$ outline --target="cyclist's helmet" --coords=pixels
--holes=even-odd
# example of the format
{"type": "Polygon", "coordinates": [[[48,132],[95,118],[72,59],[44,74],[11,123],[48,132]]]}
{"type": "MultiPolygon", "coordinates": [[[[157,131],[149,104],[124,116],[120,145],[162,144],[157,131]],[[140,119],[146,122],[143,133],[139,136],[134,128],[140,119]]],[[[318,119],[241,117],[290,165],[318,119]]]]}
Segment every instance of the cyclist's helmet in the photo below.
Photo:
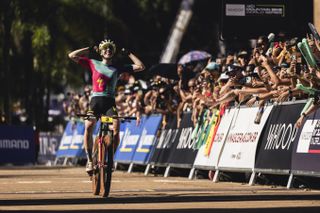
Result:
{"type": "Polygon", "coordinates": [[[104,49],[105,49],[109,48],[107,47],[112,48],[114,54],[116,51],[116,47],[115,43],[111,40],[110,39],[106,39],[102,41],[101,41],[99,45],[99,52],[104,49]]]}

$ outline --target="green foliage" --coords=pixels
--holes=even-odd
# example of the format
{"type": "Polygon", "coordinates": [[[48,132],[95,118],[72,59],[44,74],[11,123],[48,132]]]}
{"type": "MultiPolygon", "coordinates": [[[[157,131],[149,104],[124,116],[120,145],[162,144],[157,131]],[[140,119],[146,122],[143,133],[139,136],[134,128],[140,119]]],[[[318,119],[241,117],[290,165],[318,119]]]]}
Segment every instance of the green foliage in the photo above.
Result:
{"type": "MultiPolygon", "coordinates": [[[[110,37],[116,41],[118,48],[127,47],[133,50],[143,61],[148,67],[158,62],[179,7],[181,2],[176,0],[52,0],[48,1],[40,0],[1,0],[0,19],[3,23],[5,13],[11,19],[11,39],[4,40],[3,24],[0,24],[0,51],[4,51],[2,47],[4,43],[9,44],[10,59],[7,61],[11,77],[4,74],[0,76],[1,81],[9,81],[14,87],[13,89],[3,90],[16,99],[24,100],[25,106],[29,103],[42,103],[45,96],[49,97],[51,91],[56,91],[56,88],[75,87],[80,87],[84,85],[84,76],[85,70],[71,61],[67,56],[70,51],[98,43],[105,37],[110,37]]],[[[45,113],[38,113],[37,116],[45,116],[45,113]]],[[[199,28],[207,23],[203,23],[199,28]]],[[[1,54],[0,59],[4,56],[1,54]]],[[[194,38],[193,34],[189,34],[194,38]]]]}
{"type": "Polygon", "coordinates": [[[51,36],[49,33],[48,27],[44,25],[37,27],[36,25],[33,30],[32,43],[32,47],[37,51],[41,51],[46,48],[48,48],[50,40],[51,40],[51,36]]]}

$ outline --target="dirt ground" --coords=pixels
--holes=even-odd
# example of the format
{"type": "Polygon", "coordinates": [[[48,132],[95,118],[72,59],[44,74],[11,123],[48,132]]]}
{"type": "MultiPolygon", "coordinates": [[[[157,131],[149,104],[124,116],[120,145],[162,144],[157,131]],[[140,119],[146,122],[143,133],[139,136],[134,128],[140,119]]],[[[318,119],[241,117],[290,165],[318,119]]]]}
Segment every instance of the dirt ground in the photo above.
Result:
{"type": "Polygon", "coordinates": [[[242,183],[226,182],[214,183],[208,180],[202,179],[190,180],[185,177],[165,177],[150,175],[146,176],[142,173],[136,172],[129,174],[125,171],[118,171],[114,172],[113,180],[110,197],[106,199],[92,195],[90,182],[82,167],[64,167],[60,168],[50,167],[0,167],[0,211],[5,212],[104,212],[135,212],[229,212],[235,213],[242,212],[304,212],[320,212],[320,190],[292,189],[288,190],[284,187],[264,186],[259,185],[251,186],[242,183]]]}

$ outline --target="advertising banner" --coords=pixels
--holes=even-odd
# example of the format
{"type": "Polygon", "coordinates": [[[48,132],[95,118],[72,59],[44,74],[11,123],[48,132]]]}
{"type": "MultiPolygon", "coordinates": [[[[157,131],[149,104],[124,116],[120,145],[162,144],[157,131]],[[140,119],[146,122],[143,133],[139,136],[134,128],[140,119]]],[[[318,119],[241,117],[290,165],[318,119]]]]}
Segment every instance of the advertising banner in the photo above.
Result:
{"type": "Polygon", "coordinates": [[[195,146],[196,141],[192,139],[193,126],[193,122],[191,120],[191,112],[185,112],[183,115],[180,127],[178,131],[177,135],[174,139],[174,140],[173,144],[171,148],[171,152],[168,161],[169,165],[179,165],[183,167],[191,167],[197,154],[198,150],[195,146]]]}
{"type": "Polygon", "coordinates": [[[291,169],[291,163],[292,151],[294,142],[298,136],[298,131],[294,126],[295,123],[300,115],[302,109],[305,104],[297,103],[296,104],[286,105],[279,105],[274,107],[271,113],[260,142],[259,148],[257,151],[257,157],[255,167],[258,171],[259,169],[276,170],[281,170],[286,173],[291,169]]]}
{"type": "Polygon", "coordinates": [[[56,155],[56,157],[68,156],[68,151],[71,144],[73,135],[74,135],[74,130],[73,132],[75,125],[70,121],[69,121],[66,126],[62,138],[60,142],[60,145],[58,151],[56,155]]]}
{"type": "Polygon", "coordinates": [[[211,125],[209,129],[207,130],[209,131],[208,135],[206,139],[205,146],[205,156],[209,156],[211,151],[212,146],[219,126],[221,121],[221,117],[223,116],[224,112],[224,110],[216,110],[213,115],[211,119],[211,125]]]}
{"type": "Polygon", "coordinates": [[[293,146],[292,161],[292,170],[297,171],[308,173],[320,173],[320,118],[320,114],[319,109],[316,113],[312,114],[306,118],[304,123],[302,127],[298,131],[296,139],[293,146]]]}
{"type": "MultiPolygon", "coordinates": [[[[56,157],[72,157],[85,158],[86,156],[84,150],[83,140],[84,138],[84,133],[85,127],[84,122],[78,121],[79,122],[69,121],[66,127],[63,135],[61,139],[59,148],[56,154],[56,157]]],[[[94,128],[93,135],[93,140],[98,133],[100,124],[99,120],[94,128]]]]}
{"type": "Polygon", "coordinates": [[[199,149],[204,143],[206,143],[208,136],[209,138],[210,133],[210,129],[212,125],[215,125],[217,118],[214,114],[218,111],[216,110],[215,109],[213,115],[210,116],[211,112],[209,110],[205,110],[203,114],[199,116],[198,122],[197,123],[192,133],[192,140],[194,140],[194,147],[195,149],[199,149]],[[208,117],[211,117],[211,119],[208,119],[208,117]]]}
{"type": "Polygon", "coordinates": [[[209,151],[209,155],[207,154],[206,145],[201,146],[201,147],[198,152],[195,160],[194,165],[195,168],[204,167],[212,168],[212,169],[216,168],[218,164],[218,160],[225,141],[226,140],[229,129],[233,120],[234,115],[237,109],[232,108],[234,109],[227,109],[224,113],[222,117],[218,128],[210,149],[209,151]]]}
{"type": "Polygon", "coordinates": [[[236,170],[247,170],[251,171],[254,167],[256,150],[261,133],[271,111],[272,106],[265,107],[259,124],[255,124],[254,121],[259,110],[258,107],[246,108],[241,108],[236,111],[235,115],[235,120],[231,125],[219,162],[218,167],[220,168],[236,170]]]}
{"type": "Polygon", "coordinates": [[[140,124],[139,126],[136,125],[136,121],[126,121],[120,125],[126,124],[125,125],[124,133],[121,133],[120,136],[122,138],[115,154],[115,162],[128,163],[132,161],[133,157],[144,127],[146,121],[146,117],[142,116],[140,124]]]}
{"type": "MultiPolygon", "coordinates": [[[[121,122],[120,124],[119,139],[120,139],[118,148],[121,147],[122,143],[123,145],[123,140],[126,129],[126,124],[127,126],[126,122],[121,122]]],[[[119,152],[117,149],[115,153],[114,159],[117,159],[119,154],[119,152]]]]}
{"type": "Polygon", "coordinates": [[[160,124],[162,120],[162,116],[160,115],[152,115],[148,117],[145,117],[145,122],[143,128],[142,133],[137,146],[132,160],[134,164],[135,163],[146,164],[148,163],[155,144],[157,131],[158,131],[160,124]]]}
{"type": "Polygon", "coordinates": [[[43,164],[44,164],[51,161],[52,162],[55,160],[57,151],[58,151],[59,146],[61,139],[62,136],[58,134],[54,134],[49,132],[40,132],[39,137],[39,148],[38,163],[43,164]]]}
{"type": "Polygon", "coordinates": [[[73,130],[73,137],[72,137],[70,145],[68,150],[68,154],[69,156],[80,157],[83,152],[84,147],[83,145],[84,133],[85,127],[83,122],[76,122],[75,126],[73,130]]]}
{"type": "Polygon", "coordinates": [[[176,136],[177,138],[179,130],[177,128],[177,120],[176,116],[168,118],[167,124],[165,128],[161,130],[160,136],[157,140],[157,142],[153,153],[151,157],[150,162],[157,165],[167,165],[170,155],[173,149],[173,145],[176,140],[176,136]]]}
{"type": "Polygon", "coordinates": [[[0,164],[4,164],[8,163],[21,165],[22,164],[34,163],[36,159],[35,150],[35,143],[34,132],[32,127],[24,126],[12,126],[0,125],[0,164]]]}

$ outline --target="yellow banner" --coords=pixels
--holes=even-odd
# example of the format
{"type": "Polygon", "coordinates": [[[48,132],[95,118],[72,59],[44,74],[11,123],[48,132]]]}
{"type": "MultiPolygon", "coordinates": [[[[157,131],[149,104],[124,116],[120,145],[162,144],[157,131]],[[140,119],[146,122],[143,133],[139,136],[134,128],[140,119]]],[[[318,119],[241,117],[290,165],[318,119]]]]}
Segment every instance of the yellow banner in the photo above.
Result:
{"type": "Polygon", "coordinates": [[[213,142],[214,137],[216,130],[216,125],[218,122],[220,118],[220,111],[215,109],[211,118],[211,124],[210,131],[205,144],[204,154],[205,156],[209,156],[211,147],[213,142]]]}

